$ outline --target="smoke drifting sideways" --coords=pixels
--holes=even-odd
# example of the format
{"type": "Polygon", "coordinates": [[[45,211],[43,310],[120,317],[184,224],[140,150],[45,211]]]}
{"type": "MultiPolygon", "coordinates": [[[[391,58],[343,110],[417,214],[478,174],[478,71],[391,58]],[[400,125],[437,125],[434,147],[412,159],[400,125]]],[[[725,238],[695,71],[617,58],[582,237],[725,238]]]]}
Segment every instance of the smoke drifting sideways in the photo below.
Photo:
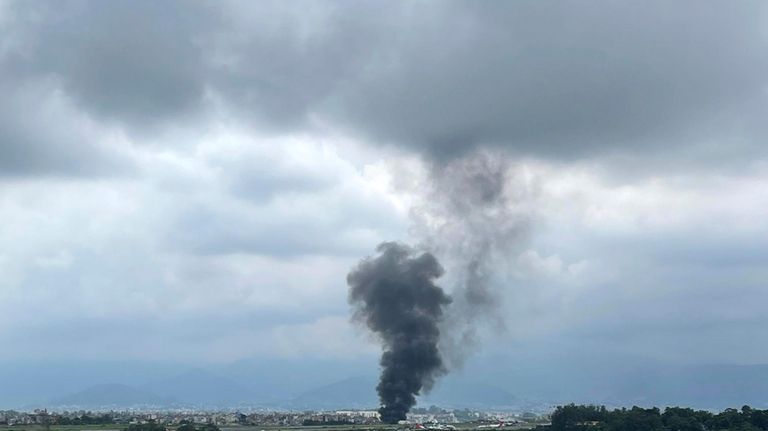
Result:
{"type": "Polygon", "coordinates": [[[451,303],[451,298],[434,281],[445,273],[436,258],[428,252],[419,253],[405,245],[393,242],[384,242],[377,247],[378,256],[364,259],[346,277],[350,287],[349,300],[354,310],[353,319],[364,324],[379,337],[383,348],[380,364],[382,369],[377,389],[381,404],[379,411],[383,422],[394,423],[406,419],[406,414],[416,403],[416,396],[432,387],[436,379],[447,372],[439,349],[440,333],[440,323],[446,306],[451,303]]]}
{"type": "Polygon", "coordinates": [[[490,332],[496,335],[506,332],[505,316],[499,312],[506,299],[520,291],[520,286],[513,286],[505,279],[515,267],[515,259],[527,246],[536,215],[537,187],[535,181],[525,168],[511,162],[503,152],[477,151],[445,163],[433,162],[424,179],[415,186],[418,195],[411,210],[411,235],[420,240],[419,247],[436,255],[448,271],[442,285],[447,286],[454,301],[446,311],[446,316],[441,326],[442,335],[440,348],[449,369],[461,369],[468,355],[480,349],[484,325],[494,329],[490,332]]]}

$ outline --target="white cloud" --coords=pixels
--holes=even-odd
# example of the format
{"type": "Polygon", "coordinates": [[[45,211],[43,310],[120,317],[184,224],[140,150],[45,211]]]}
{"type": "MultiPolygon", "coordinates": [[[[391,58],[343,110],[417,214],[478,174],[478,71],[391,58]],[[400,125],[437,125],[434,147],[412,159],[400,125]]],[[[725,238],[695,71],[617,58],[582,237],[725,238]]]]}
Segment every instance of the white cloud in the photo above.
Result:
{"type": "MultiPolygon", "coordinates": [[[[102,321],[127,342],[109,349],[110,354],[133,355],[130,340],[141,340],[159,324],[168,330],[162,336],[172,340],[182,329],[174,321],[200,315],[198,324],[217,326],[227,315],[242,316],[266,311],[319,317],[329,312],[346,312],[346,272],[358,258],[382,240],[403,234],[406,216],[385,184],[377,159],[359,168],[342,158],[332,141],[307,137],[263,138],[248,136],[231,129],[222,134],[214,127],[208,135],[184,144],[148,145],[133,138],[131,151],[140,168],[131,177],[67,180],[53,178],[17,179],[0,183],[0,263],[4,276],[0,284],[0,341],[15,340],[16,350],[4,354],[24,356],[36,348],[15,336],[28,327],[44,338],[55,337],[53,327],[77,328],[85,322],[102,321]],[[239,189],[232,185],[252,172],[275,172],[277,177],[261,177],[239,189]],[[253,200],[248,193],[259,186],[272,196],[253,200]],[[148,327],[128,330],[133,319],[146,320],[148,327]]],[[[320,319],[317,324],[281,325],[277,320],[267,334],[275,340],[279,334],[295,334],[296,345],[284,344],[284,353],[299,352],[321,331],[349,325],[320,319]]],[[[158,339],[143,352],[149,357],[168,357],[167,347],[180,352],[190,348],[183,339],[166,346],[158,339]]],[[[74,338],[65,350],[80,356],[95,354],[74,338]]],[[[111,345],[109,334],[95,335],[96,339],[111,345]]],[[[205,348],[201,357],[216,356],[205,348]]],[[[213,337],[204,343],[220,345],[213,337]]]]}

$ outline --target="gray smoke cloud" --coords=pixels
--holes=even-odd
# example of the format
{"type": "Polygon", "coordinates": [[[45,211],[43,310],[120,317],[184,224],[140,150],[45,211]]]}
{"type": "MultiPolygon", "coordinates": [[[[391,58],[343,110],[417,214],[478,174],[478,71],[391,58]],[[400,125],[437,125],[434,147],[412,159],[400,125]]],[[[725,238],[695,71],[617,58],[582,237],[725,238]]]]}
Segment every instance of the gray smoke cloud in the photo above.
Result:
{"type": "Polygon", "coordinates": [[[405,419],[408,411],[416,402],[416,397],[424,390],[429,390],[437,377],[445,373],[446,369],[439,351],[440,325],[445,307],[451,302],[451,298],[433,282],[445,272],[434,256],[429,253],[419,253],[407,246],[392,242],[379,244],[377,250],[380,254],[376,257],[363,260],[346,278],[350,287],[349,301],[354,308],[354,318],[363,323],[380,338],[384,350],[380,362],[382,371],[377,389],[382,404],[380,411],[382,422],[393,423],[405,419]]]}
{"type": "Polygon", "coordinates": [[[529,205],[532,192],[522,176],[501,153],[477,152],[442,165],[432,164],[422,204],[413,208],[413,234],[421,240],[417,249],[430,251],[418,254],[406,245],[385,242],[378,247],[379,256],[363,260],[347,277],[355,320],[362,322],[381,339],[384,352],[381,360],[382,372],[378,390],[380,398],[382,419],[387,422],[399,421],[416,402],[416,397],[431,388],[436,379],[451,370],[462,366],[468,353],[476,350],[479,343],[477,333],[480,325],[489,323],[503,329],[503,320],[497,311],[503,300],[502,287],[493,269],[508,259],[527,238],[531,223],[529,205]],[[445,280],[451,287],[452,299],[432,282],[445,272],[435,256],[448,261],[449,277],[445,280]]]}
{"type": "Polygon", "coordinates": [[[482,325],[492,325],[497,332],[505,328],[504,320],[498,311],[505,300],[504,292],[511,288],[495,268],[512,268],[512,260],[526,245],[532,228],[535,212],[536,188],[521,169],[510,162],[508,157],[502,152],[479,151],[443,164],[433,164],[430,169],[425,195],[421,204],[412,209],[413,235],[421,239],[421,246],[438,256],[448,269],[448,281],[454,300],[442,325],[441,349],[451,368],[461,367],[468,353],[479,348],[478,330],[482,325]]]}

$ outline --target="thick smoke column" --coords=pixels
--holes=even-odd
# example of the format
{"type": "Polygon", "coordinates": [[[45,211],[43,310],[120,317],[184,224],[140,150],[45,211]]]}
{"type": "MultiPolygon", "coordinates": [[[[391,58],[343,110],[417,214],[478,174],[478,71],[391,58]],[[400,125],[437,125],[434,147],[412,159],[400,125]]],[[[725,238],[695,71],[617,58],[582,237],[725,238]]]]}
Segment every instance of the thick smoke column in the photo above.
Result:
{"type": "Polygon", "coordinates": [[[429,253],[418,254],[407,246],[392,242],[386,242],[377,246],[380,256],[365,259],[348,274],[347,281],[350,287],[349,300],[354,308],[354,319],[366,324],[369,329],[379,336],[383,346],[381,361],[382,371],[377,389],[382,406],[379,411],[383,422],[393,423],[406,418],[406,413],[416,402],[416,397],[423,390],[429,390],[437,377],[445,373],[446,369],[438,347],[440,339],[440,322],[445,306],[451,303],[451,298],[433,282],[445,272],[434,256],[429,253]]]}

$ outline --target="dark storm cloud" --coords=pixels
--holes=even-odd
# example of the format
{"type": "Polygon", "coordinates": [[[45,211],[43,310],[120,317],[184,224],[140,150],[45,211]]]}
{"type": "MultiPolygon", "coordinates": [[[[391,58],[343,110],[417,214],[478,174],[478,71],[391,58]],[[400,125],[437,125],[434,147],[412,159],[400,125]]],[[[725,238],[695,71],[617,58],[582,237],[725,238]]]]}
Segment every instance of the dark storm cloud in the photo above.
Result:
{"type": "Polygon", "coordinates": [[[314,125],[316,120],[377,142],[408,146],[438,158],[457,156],[476,146],[496,145],[523,154],[558,158],[704,144],[700,151],[724,153],[732,146],[764,137],[765,87],[768,74],[764,5],[759,2],[535,2],[315,3],[267,3],[81,2],[12,4],[7,30],[22,42],[21,66],[30,74],[56,76],[64,90],[92,116],[121,123],[138,132],[203,114],[215,99],[235,117],[262,130],[291,132],[314,125]]]}
{"type": "Polygon", "coordinates": [[[256,123],[260,127],[281,130],[307,127],[311,115],[334,116],[335,107],[328,106],[328,101],[345,91],[344,84],[356,82],[361,73],[369,66],[379,47],[388,37],[393,12],[384,7],[372,7],[363,3],[316,2],[311,5],[287,2],[263,2],[256,4],[234,3],[235,7],[229,11],[229,26],[217,36],[215,48],[227,62],[214,65],[215,70],[211,76],[211,85],[247,122],[256,123]]]}
{"type": "MultiPolygon", "coordinates": [[[[112,111],[110,107],[130,105],[130,97],[137,97],[137,89],[130,86],[116,70],[121,68],[116,61],[102,62],[113,67],[112,71],[98,65],[94,58],[110,54],[115,60],[121,57],[120,50],[130,51],[139,49],[120,42],[118,35],[120,26],[98,16],[97,9],[107,4],[96,3],[91,10],[96,16],[84,14],[86,4],[73,2],[43,3],[36,4],[7,2],[0,14],[0,90],[4,96],[0,108],[0,175],[8,177],[31,176],[100,176],[132,171],[133,161],[106,139],[99,121],[108,116],[120,117],[121,121],[131,116],[123,112],[112,111]],[[98,108],[84,111],[80,108],[91,103],[98,108]]],[[[169,86],[144,76],[136,78],[145,85],[154,87],[153,98],[162,93],[169,86]]],[[[138,68],[150,68],[157,62],[150,59],[126,60],[138,68]]],[[[138,23],[131,22],[130,15],[124,14],[123,27],[129,26],[135,31],[139,29],[138,23]]],[[[152,114],[147,108],[158,103],[152,99],[143,109],[148,116],[152,114]]],[[[110,5],[119,9],[120,4],[115,3],[110,5]]]]}
{"type": "Polygon", "coordinates": [[[126,174],[134,169],[133,162],[128,158],[120,157],[118,153],[97,142],[99,136],[91,130],[82,118],[71,118],[71,111],[58,100],[48,84],[37,82],[26,83],[11,79],[0,82],[0,91],[4,99],[0,106],[0,178],[10,178],[27,175],[48,176],[110,176],[126,174]]]}
{"type": "Polygon", "coordinates": [[[31,76],[51,77],[84,109],[96,118],[113,120],[144,128],[151,127],[157,122],[199,109],[205,84],[204,51],[200,45],[215,21],[215,10],[205,10],[196,3],[133,1],[118,0],[114,2],[71,1],[33,4],[15,3],[10,12],[14,18],[9,27],[21,46],[14,56],[16,67],[31,76]]]}
{"type": "MultiPolygon", "coordinates": [[[[525,154],[559,158],[669,146],[687,146],[715,140],[730,144],[762,134],[761,119],[766,111],[765,78],[768,66],[762,6],[755,2],[732,3],[646,2],[642,4],[578,2],[565,4],[548,2],[448,3],[427,2],[397,4],[372,3],[345,9],[334,3],[325,3],[323,11],[300,21],[301,10],[272,10],[284,25],[271,32],[253,32],[238,44],[220,44],[237,61],[216,75],[218,88],[230,102],[259,117],[295,127],[312,115],[375,141],[412,147],[437,158],[451,158],[477,146],[494,145],[525,154]]],[[[263,22],[264,9],[255,9],[249,17],[263,22]]]]}
{"type": "Polygon", "coordinates": [[[336,5],[328,3],[307,7],[276,2],[244,3],[122,1],[114,2],[73,1],[32,4],[20,2],[9,7],[10,23],[6,32],[12,34],[24,49],[15,54],[16,67],[31,76],[50,76],[56,78],[64,91],[92,116],[124,125],[132,132],[146,132],[163,125],[182,125],[207,113],[214,99],[223,100],[226,109],[246,122],[271,130],[292,131],[302,127],[308,114],[333,91],[334,83],[345,77],[345,70],[371,47],[364,33],[373,27],[363,24],[355,6],[349,6],[349,11],[334,12],[336,5]]]}
{"type": "Polygon", "coordinates": [[[723,128],[711,138],[722,138],[757,127],[765,109],[766,35],[763,29],[764,16],[759,3],[627,2],[488,2],[484,3],[451,3],[446,7],[420,7],[398,27],[397,34],[356,83],[343,93],[339,109],[353,125],[386,141],[405,142],[440,157],[462,152],[474,145],[493,144],[536,155],[561,157],[624,149],[642,145],[689,144],[706,138],[716,127],[723,128]]]}

